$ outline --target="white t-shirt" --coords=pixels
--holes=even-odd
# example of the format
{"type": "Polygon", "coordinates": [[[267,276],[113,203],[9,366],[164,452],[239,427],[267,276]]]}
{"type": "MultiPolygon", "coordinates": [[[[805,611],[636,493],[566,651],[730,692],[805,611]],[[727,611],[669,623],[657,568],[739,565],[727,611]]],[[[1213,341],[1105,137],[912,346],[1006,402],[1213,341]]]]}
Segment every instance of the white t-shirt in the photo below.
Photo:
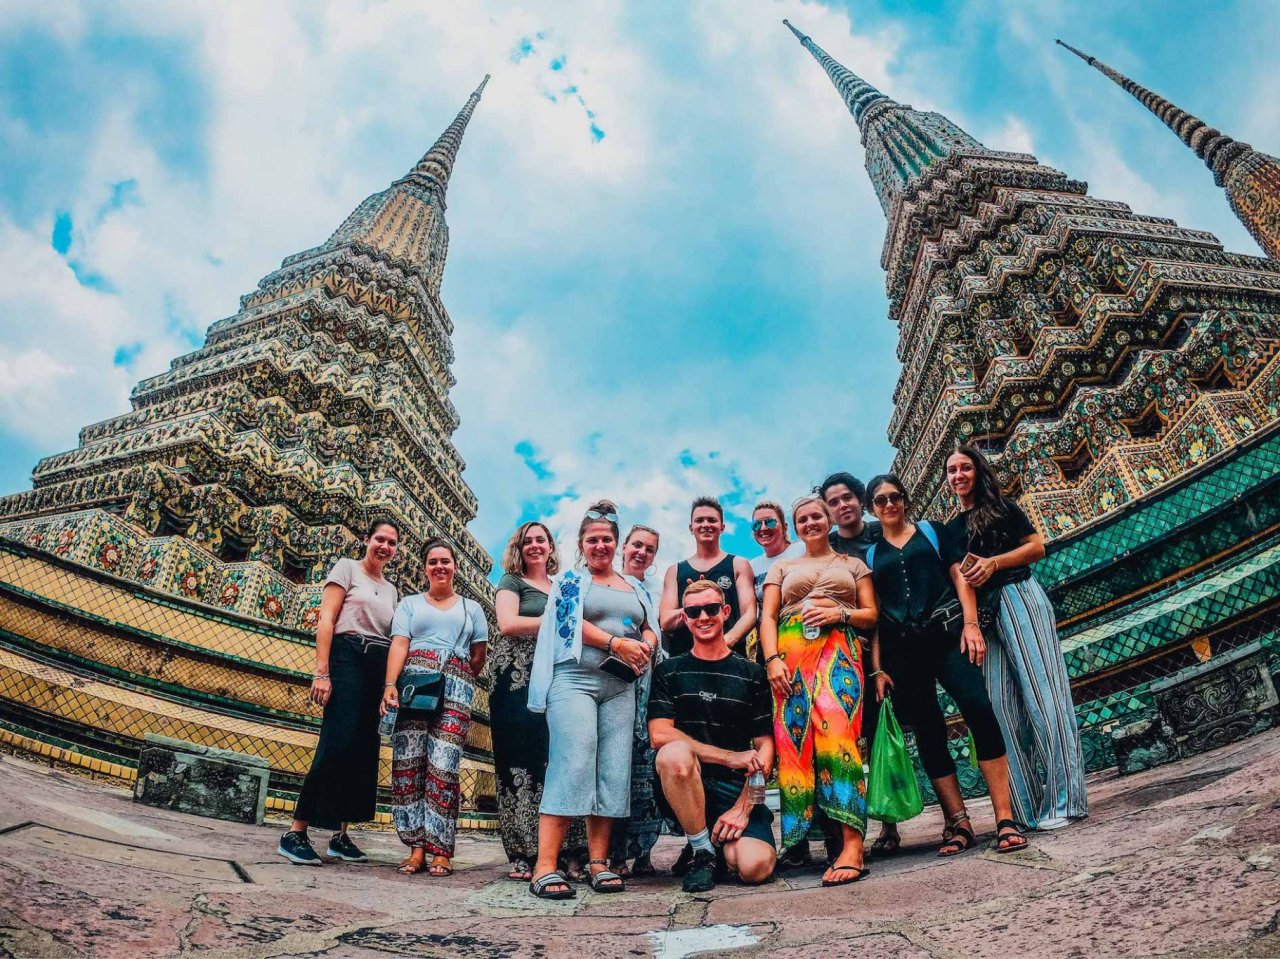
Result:
{"type": "Polygon", "coordinates": [[[410,639],[409,650],[433,650],[445,656],[452,655],[465,660],[469,657],[472,645],[488,642],[487,623],[479,603],[459,596],[453,606],[443,610],[432,605],[423,594],[415,594],[404,598],[396,609],[391,629],[391,636],[406,636],[410,639]]]}
{"type": "Polygon", "coordinates": [[[770,568],[779,560],[794,558],[806,554],[803,541],[798,540],[793,542],[782,552],[772,557],[763,554],[750,560],[750,565],[752,570],[758,613],[762,609],[764,580],[770,568]]]}

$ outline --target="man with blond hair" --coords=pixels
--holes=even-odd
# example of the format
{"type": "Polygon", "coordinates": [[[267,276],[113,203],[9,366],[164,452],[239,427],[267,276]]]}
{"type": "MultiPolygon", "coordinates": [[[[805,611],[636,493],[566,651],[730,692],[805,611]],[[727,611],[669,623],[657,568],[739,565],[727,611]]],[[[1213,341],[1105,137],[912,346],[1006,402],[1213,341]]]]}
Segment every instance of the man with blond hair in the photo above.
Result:
{"type": "Polygon", "coordinates": [[[776,860],[771,811],[763,802],[755,803],[747,779],[756,772],[767,780],[774,764],[772,697],[763,666],[733,654],[725,640],[724,626],[729,608],[719,584],[698,579],[684,589],[681,608],[694,640],[690,651],[662,662],[654,671],[649,701],[648,726],[652,746],[658,750],[655,765],[661,785],[661,804],[678,821],[689,840],[674,872],[684,871],[684,892],[704,892],[714,887],[718,843],[726,866],[746,884],[759,884],[771,877],[776,860]]]}

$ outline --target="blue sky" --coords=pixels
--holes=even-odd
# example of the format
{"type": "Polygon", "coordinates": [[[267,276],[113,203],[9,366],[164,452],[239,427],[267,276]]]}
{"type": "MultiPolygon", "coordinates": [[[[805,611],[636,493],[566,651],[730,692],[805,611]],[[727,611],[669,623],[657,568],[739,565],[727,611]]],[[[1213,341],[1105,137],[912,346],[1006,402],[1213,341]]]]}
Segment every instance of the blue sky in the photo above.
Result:
{"type": "Polygon", "coordinates": [[[788,502],[833,468],[869,477],[893,459],[885,435],[898,370],[879,263],[885,224],[866,177],[856,128],[822,71],[779,23],[784,16],[895,99],[944,113],[990,147],[1028,151],[1089,184],[1092,193],[1217,234],[1229,249],[1257,253],[1206,169],[1165,127],[1106,79],[1052,44],[1059,35],[1258,149],[1280,155],[1280,7],[1266,3],[799,2],[795,0],[557,3],[42,3],[0,1],[0,262],[8,279],[0,292],[0,493],[25,489],[37,458],[74,447],[78,428],[127,409],[131,385],[203,342],[204,331],[286,256],[321,241],[360,200],[405,172],[443,129],[486,71],[494,75],[468,132],[449,192],[450,249],[443,298],[454,320],[460,449],[482,509],[472,528],[493,554],[520,518],[540,514],[567,532],[589,498],[613,495],[629,520],[660,526],[668,560],[687,550],[687,502],[704,491],[724,496],[735,550],[754,553],[745,519],[762,494],[788,502]]]}

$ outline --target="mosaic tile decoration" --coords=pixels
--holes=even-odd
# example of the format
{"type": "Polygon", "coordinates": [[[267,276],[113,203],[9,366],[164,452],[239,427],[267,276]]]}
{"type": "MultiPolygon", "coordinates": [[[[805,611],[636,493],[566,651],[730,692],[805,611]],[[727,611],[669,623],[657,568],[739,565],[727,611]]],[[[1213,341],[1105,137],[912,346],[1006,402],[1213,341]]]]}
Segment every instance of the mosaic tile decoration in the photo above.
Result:
{"type": "Polygon", "coordinates": [[[1178,135],[1214,173],[1215,183],[1225,188],[1231,207],[1246,228],[1271,259],[1280,260],[1280,161],[1224,134],[1088,54],[1058,40],[1058,44],[1066,48],[1130,93],[1178,135]]]}
{"type": "Polygon", "coordinates": [[[418,556],[426,539],[441,536],[453,543],[459,557],[459,588],[491,608],[490,559],[466,528],[476,511],[475,497],[461,477],[465,466],[450,439],[460,420],[451,402],[452,325],[439,294],[448,242],[443,203],[457,151],[485,86],[483,82],[431,149],[404,177],[366,199],[323,244],[289,257],[242,300],[240,312],[211,326],[203,348],[174,360],[169,371],[140,382],[132,394],[132,411],[84,428],[77,449],[43,459],[34,470],[34,490],[0,498],[0,534],[144,583],[157,589],[283,625],[312,629],[319,585],[337,557],[356,554],[368,519],[387,514],[402,522],[402,562],[390,572],[405,592],[424,588],[418,556]]]}
{"type": "MultiPolygon", "coordinates": [[[[938,114],[918,111],[892,100],[832,58],[795,27],[790,27],[831,80],[861,130],[868,171],[889,222],[882,259],[903,369],[896,388],[888,439],[899,451],[894,464],[923,516],[947,515],[953,510],[941,476],[946,456],[958,441],[979,443],[1046,539],[1072,535],[1147,496],[1153,495],[1255,435],[1277,426],[1274,383],[1280,374],[1280,262],[1226,252],[1214,235],[1134,212],[1123,204],[1089,197],[1084,185],[1026,155],[991,150],[938,114]]],[[[1271,183],[1261,172],[1251,183],[1271,183]]]]}

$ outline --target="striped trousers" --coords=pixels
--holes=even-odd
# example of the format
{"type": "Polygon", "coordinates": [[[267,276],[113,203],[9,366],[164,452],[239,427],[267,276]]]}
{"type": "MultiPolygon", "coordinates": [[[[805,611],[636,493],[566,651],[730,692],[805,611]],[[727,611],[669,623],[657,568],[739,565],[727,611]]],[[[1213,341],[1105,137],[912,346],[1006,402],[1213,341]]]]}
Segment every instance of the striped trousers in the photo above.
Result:
{"type": "Polygon", "coordinates": [[[429,856],[453,857],[460,798],[460,768],[475,692],[475,680],[467,662],[451,655],[441,666],[441,657],[433,651],[410,650],[404,669],[404,673],[440,671],[444,674],[444,690],[440,710],[428,717],[415,717],[403,711],[398,715],[392,738],[392,819],[400,839],[410,849],[423,848],[429,856]]]}
{"type": "Polygon", "coordinates": [[[990,636],[983,670],[988,693],[1006,741],[1014,817],[1031,829],[1047,821],[1086,816],[1087,808],[1084,762],[1065,663],[1058,638],[1053,607],[1043,587],[1033,578],[1003,586],[995,638],[990,636]]]}

